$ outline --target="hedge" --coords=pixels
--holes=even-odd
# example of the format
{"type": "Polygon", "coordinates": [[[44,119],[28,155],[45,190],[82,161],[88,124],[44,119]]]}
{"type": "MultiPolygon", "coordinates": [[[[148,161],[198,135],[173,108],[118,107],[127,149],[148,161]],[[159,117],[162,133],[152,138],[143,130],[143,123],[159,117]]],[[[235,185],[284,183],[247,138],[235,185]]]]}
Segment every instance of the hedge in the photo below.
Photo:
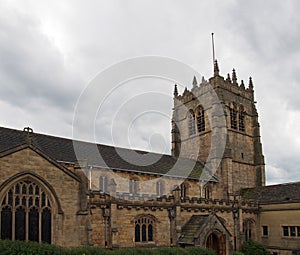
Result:
{"type": "Polygon", "coordinates": [[[215,253],[211,250],[206,249],[202,248],[169,248],[123,248],[114,250],[102,249],[104,248],[90,247],[66,248],[48,244],[41,244],[34,242],[13,241],[5,240],[0,240],[0,247],[1,255],[214,255],[215,253]]]}

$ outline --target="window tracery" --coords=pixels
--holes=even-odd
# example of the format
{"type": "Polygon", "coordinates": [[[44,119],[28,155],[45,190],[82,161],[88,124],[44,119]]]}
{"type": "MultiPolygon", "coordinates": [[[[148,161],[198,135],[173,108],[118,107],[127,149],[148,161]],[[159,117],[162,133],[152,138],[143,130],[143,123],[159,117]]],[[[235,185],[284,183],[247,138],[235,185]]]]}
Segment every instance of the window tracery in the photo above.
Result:
{"type": "Polygon", "coordinates": [[[138,217],[135,221],[135,242],[139,243],[140,242],[153,242],[154,240],[154,223],[153,219],[149,217],[144,216],[142,217],[138,217]]]}
{"type": "Polygon", "coordinates": [[[21,240],[51,243],[51,227],[52,223],[51,202],[45,190],[32,180],[22,180],[12,186],[3,197],[1,201],[1,239],[21,240]]]}

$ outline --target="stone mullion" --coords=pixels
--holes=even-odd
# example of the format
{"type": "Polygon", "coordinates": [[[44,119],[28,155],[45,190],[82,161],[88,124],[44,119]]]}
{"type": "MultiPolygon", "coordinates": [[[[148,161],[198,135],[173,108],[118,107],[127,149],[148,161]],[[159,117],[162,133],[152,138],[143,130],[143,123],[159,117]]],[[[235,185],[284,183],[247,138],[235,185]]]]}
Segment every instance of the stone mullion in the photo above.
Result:
{"type": "MultiPolygon", "coordinates": [[[[148,225],[149,225],[146,221],[146,242],[148,242],[149,241],[148,236],[148,225]]],[[[148,221],[148,220],[147,219],[147,221],[148,221]]]]}
{"type": "Polygon", "coordinates": [[[15,190],[15,186],[14,186],[12,198],[12,227],[11,225],[12,229],[12,240],[15,240],[15,197],[16,199],[15,190]]]}
{"type": "MultiPolygon", "coordinates": [[[[28,189],[28,185],[26,185],[26,194],[22,194],[22,199],[20,199],[21,204],[22,204],[23,198],[24,195],[26,199],[25,218],[25,240],[28,241],[29,235],[29,210],[30,212],[29,206],[29,202],[28,189]]],[[[23,187],[22,188],[23,190],[23,187]]]]}
{"type": "MultiPolygon", "coordinates": [[[[38,234],[39,236],[38,238],[40,244],[42,241],[42,232],[41,234],[42,230],[42,211],[41,202],[39,198],[39,204],[38,208],[39,216],[38,222],[39,220],[39,230],[38,234]]],[[[35,202],[36,198],[36,196],[34,200],[35,202]]]]}

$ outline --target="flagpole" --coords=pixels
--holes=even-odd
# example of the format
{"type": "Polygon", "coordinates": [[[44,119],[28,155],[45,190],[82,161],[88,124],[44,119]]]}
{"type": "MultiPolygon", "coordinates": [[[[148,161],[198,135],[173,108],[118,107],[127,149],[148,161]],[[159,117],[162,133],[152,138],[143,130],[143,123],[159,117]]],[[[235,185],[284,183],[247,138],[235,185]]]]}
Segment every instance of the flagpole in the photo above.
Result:
{"type": "Polygon", "coordinates": [[[214,66],[215,58],[215,53],[214,40],[214,33],[210,34],[212,35],[212,46],[213,60],[213,64],[214,66]]]}

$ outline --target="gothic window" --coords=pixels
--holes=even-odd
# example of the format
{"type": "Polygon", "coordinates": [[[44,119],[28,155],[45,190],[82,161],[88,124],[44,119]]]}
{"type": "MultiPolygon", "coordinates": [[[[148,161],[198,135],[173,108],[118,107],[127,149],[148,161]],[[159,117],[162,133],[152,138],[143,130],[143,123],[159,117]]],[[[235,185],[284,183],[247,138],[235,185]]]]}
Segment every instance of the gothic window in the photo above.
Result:
{"type": "Polygon", "coordinates": [[[105,192],[107,193],[108,189],[107,186],[108,188],[108,181],[106,176],[100,176],[99,181],[99,187],[100,191],[105,192]]]}
{"type": "Polygon", "coordinates": [[[187,187],[183,182],[180,186],[181,197],[183,198],[187,197],[187,187]]]}
{"type": "Polygon", "coordinates": [[[230,118],[231,128],[233,129],[237,129],[237,114],[236,105],[234,104],[233,103],[230,107],[230,118]]]}
{"type": "Polygon", "coordinates": [[[193,111],[191,109],[189,112],[189,135],[192,135],[196,133],[195,126],[195,115],[193,111]]]}
{"type": "Polygon", "coordinates": [[[154,241],[154,224],[153,219],[145,216],[144,217],[140,217],[135,220],[135,242],[150,242],[154,241]]]}
{"type": "Polygon", "coordinates": [[[161,181],[157,181],[159,182],[156,182],[156,195],[158,196],[162,196],[163,194],[163,183],[161,181]]]}
{"type": "Polygon", "coordinates": [[[42,188],[37,185],[33,180],[22,180],[11,187],[7,192],[2,199],[0,208],[1,212],[1,239],[21,240],[51,243],[51,205],[48,196],[42,188]]]}
{"type": "Polygon", "coordinates": [[[205,122],[204,109],[200,106],[199,108],[198,106],[197,113],[197,128],[198,132],[202,132],[205,131],[205,122]]]}
{"type": "Polygon", "coordinates": [[[245,237],[245,241],[247,241],[251,239],[253,239],[253,233],[254,221],[251,219],[246,219],[243,223],[243,232],[245,237]]]}
{"type": "Polygon", "coordinates": [[[244,107],[242,106],[240,106],[239,113],[239,117],[238,115],[239,119],[239,130],[243,132],[245,131],[245,114],[244,107]]]}
{"type": "Polygon", "coordinates": [[[131,179],[129,181],[129,193],[134,194],[138,193],[137,192],[137,180],[131,179]]]}
{"type": "Polygon", "coordinates": [[[140,225],[141,224],[137,223],[135,225],[135,242],[140,242],[141,241],[140,238],[140,231],[141,233],[140,229],[140,225]]]}

